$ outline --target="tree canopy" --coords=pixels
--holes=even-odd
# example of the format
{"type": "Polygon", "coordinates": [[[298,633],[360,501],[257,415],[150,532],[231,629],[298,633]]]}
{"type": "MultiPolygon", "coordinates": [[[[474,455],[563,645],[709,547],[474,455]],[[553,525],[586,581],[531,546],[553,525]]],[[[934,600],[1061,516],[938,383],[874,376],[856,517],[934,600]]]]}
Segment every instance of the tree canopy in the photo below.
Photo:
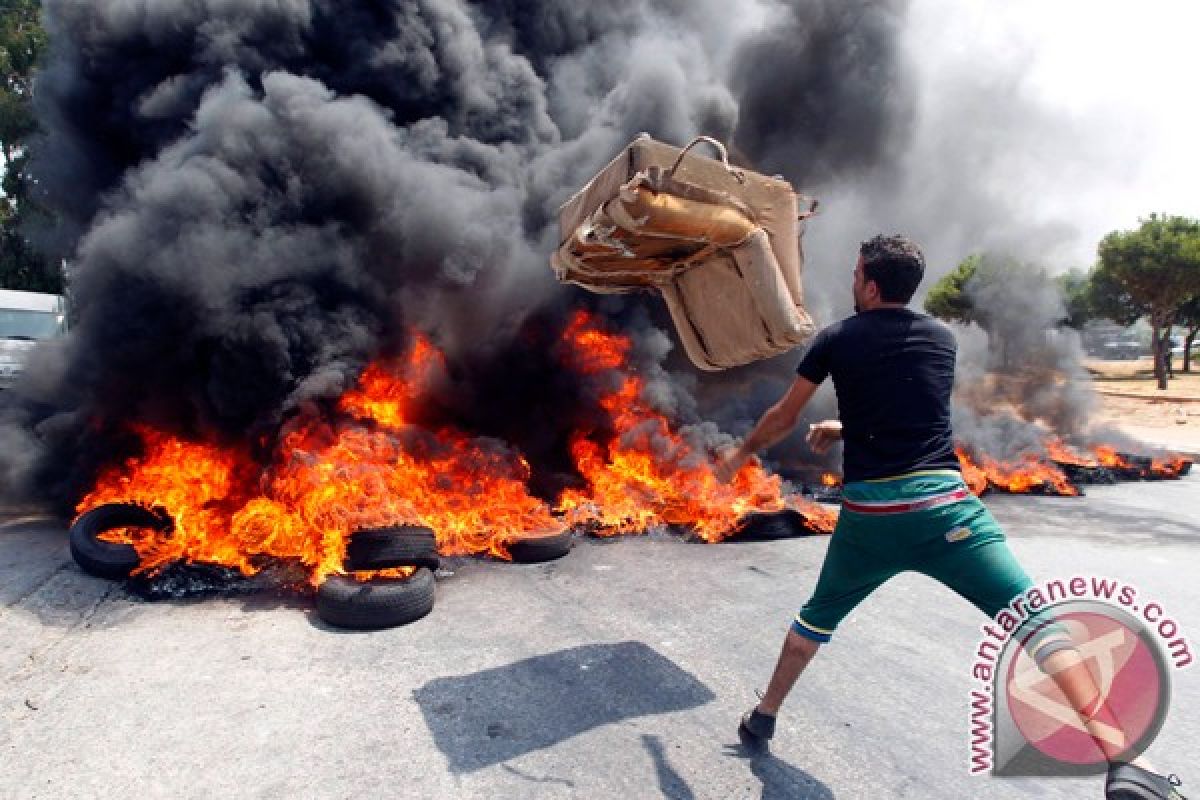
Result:
{"type": "Polygon", "coordinates": [[[32,247],[23,232],[24,225],[41,211],[31,199],[27,145],[38,129],[32,103],[34,71],[46,47],[46,35],[40,23],[40,3],[36,0],[0,0],[0,154],[3,179],[0,183],[0,287],[56,292],[62,292],[63,280],[60,270],[51,266],[32,247]]]}
{"type": "Polygon", "coordinates": [[[1088,276],[1085,299],[1089,312],[1093,317],[1111,320],[1123,326],[1129,326],[1145,315],[1145,308],[1136,302],[1128,291],[1109,270],[1093,269],[1088,276]]]}
{"type": "Polygon", "coordinates": [[[1074,268],[1057,277],[1057,284],[1065,305],[1066,317],[1066,324],[1075,329],[1080,329],[1096,315],[1095,305],[1091,296],[1092,286],[1089,273],[1083,269],[1074,268]]]}
{"type": "Polygon", "coordinates": [[[1135,231],[1113,232],[1104,237],[1099,246],[1099,261],[1093,278],[1109,284],[1115,295],[1133,311],[1138,311],[1163,325],[1168,324],[1175,311],[1192,296],[1200,293],[1200,221],[1183,217],[1152,214],[1135,231]]]}
{"type": "Polygon", "coordinates": [[[978,324],[988,335],[990,352],[995,361],[994,366],[1004,369],[1016,368],[1021,358],[1044,346],[1047,332],[1063,324],[1070,316],[1065,307],[1060,284],[1054,281],[1047,270],[1037,265],[994,254],[973,254],[961,262],[956,269],[937,282],[926,296],[925,309],[930,313],[947,321],[978,324]]]}
{"type": "Polygon", "coordinates": [[[1150,214],[1135,231],[1112,231],[1099,244],[1099,259],[1092,276],[1095,304],[1104,309],[1104,314],[1122,323],[1146,315],[1152,327],[1156,374],[1160,389],[1166,389],[1165,338],[1181,307],[1193,297],[1200,294],[1200,221],[1180,216],[1150,214]]]}
{"type": "Polygon", "coordinates": [[[976,275],[984,261],[980,254],[974,254],[965,259],[951,272],[946,275],[933,285],[927,294],[924,305],[927,312],[941,319],[966,324],[979,321],[976,316],[976,308],[967,291],[967,286],[976,275]]]}
{"type": "Polygon", "coordinates": [[[1191,372],[1191,357],[1194,344],[1197,337],[1200,333],[1200,294],[1197,294],[1181,305],[1177,312],[1175,322],[1184,329],[1184,338],[1183,372],[1191,372]]]}

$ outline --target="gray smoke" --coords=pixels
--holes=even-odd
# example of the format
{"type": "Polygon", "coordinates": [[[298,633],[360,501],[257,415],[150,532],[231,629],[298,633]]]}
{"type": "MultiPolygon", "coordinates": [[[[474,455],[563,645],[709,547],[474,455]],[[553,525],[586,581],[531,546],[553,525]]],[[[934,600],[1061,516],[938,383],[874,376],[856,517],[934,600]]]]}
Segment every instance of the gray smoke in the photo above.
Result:
{"type": "MultiPolygon", "coordinates": [[[[858,241],[881,231],[906,230],[927,245],[932,280],[982,243],[1015,241],[1037,250],[1070,238],[1070,230],[1033,220],[1003,181],[1035,160],[1017,155],[1033,141],[1066,142],[1075,129],[1017,94],[993,91],[994,70],[956,71],[935,89],[912,24],[913,4],[896,0],[627,0],[598,4],[553,0],[240,0],[44,0],[52,53],[36,87],[45,136],[35,154],[39,186],[62,221],[39,237],[48,254],[68,259],[77,321],[62,352],[44,353],[36,373],[0,407],[0,473],[8,489],[70,502],[101,465],[121,455],[127,422],[138,420],[193,435],[268,443],[290,416],[316,412],[342,392],[371,358],[402,349],[412,328],[428,333],[447,353],[455,380],[432,414],[512,443],[549,472],[561,472],[566,431],[593,412],[594,391],[562,376],[550,354],[570,308],[592,307],[633,336],[653,401],[711,445],[723,440],[704,419],[740,435],[790,381],[795,355],[715,376],[696,374],[678,353],[661,303],[644,297],[597,298],[555,284],[545,263],[557,240],[555,209],[639,131],[680,143],[701,132],[732,140],[738,160],[767,173],[779,172],[822,200],[825,212],[810,224],[806,286],[820,323],[849,311],[849,275],[858,241]],[[554,408],[557,414],[530,420],[529,408],[554,408]]],[[[835,414],[828,387],[810,410],[813,419],[835,414]]],[[[776,453],[783,461],[812,457],[794,441],[776,453]]]]}
{"type": "Polygon", "coordinates": [[[1083,365],[1083,351],[1078,333],[1064,325],[1067,314],[1060,288],[1045,268],[1003,256],[985,254],[965,290],[981,323],[958,332],[960,345],[954,425],[957,438],[977,452],[1008,460],[1025,453],[1043,454],[1048,432],[1074,443],[1085,443],[1090,434],[1088,423],[1098,401],[1090,376],[1083,365]]]}
{"type": "MultiPolygon", "coordinates": [[[[807,225],[805,287],[807,300],[822,325],[852,313],[850,284],[858,243],[880,232],[903,232],[921,243],[930,267],[913,307],[921,307],[924,292],[971,253],[995,253],[1012,262],[1039,264],[1051,273],[1076,265],[1085,218],[1073,218],[1079,203],[1050,208],[1062,185],[1071,185],[1074,198],[1113,191],[1102,182],[1131,169],[1126,144],[1104,121],[1046,105],[1025,79],[1033,59],[1017,39],[1006,39],[1004,49],[991,46],[963,20],[973,17],[951,1],[921,0],[909,3],[776,4],[777,23],[742,50],[762,56],[745,60],[740,74],[764,76],[791,69],[810,78],[810,83],[759,80],[755,106],[764,110],[761,126],[739,121],[738,144],[763,147],[755,166],[781,173],[821,200],[821,213],[807,225]],[[820,18],[845,34],[830,38],[831,27],[808,26],[820,18]],[[816,51],[787,47],[793,42],[818,45],[816,51]],[[771,118],[789,120],[789,125],[772,127],[771,118]],[[810,112],[801,122],[798,107],[810,112]]],[[[1009,348],[1028,370],[1019,390],[991,398],[995,407],[1007,396],[1017,411],[991,413],[983,403],[956,409],[956,433],[993,454],[1041,451],[1045,427],[1075,438],[1086,437],[1086,420],[1095,401],[1076,335],[1060,326],[1061,297],[1045,277],[1030,281],[1017,279],[978,293],[977,304],[994,309],[1000,324],[1014,332],[1009,348]]],[[[791,379],[796,357],[783,357],[721,377],[704,411],[718,416],[728,429],[741,433],[752,424],[754,413],[776,399],[791,379]]],[[[985,338],[961,329],[958,392],[979,385],[997,364],[985,338]]],[[[799,434],[772,452],[782,461],[813,461],[799,434]]],[[[827,385],[806,413],[806,422],[835,415],[837,407],[827,385]]]]}
{"type": "MultiPolygon", "coordinates": [[[[730,134],[737,104],[723,83],[721,3],[627,1],[593,8],[566,2],[334,2],[327,0],[252,3],[48,0],[44,7],[53,53],[37,84],[46,137],[35,155],[45,201],[61,213],[60,227],[41,234],[49,252],[69,259],[77,319],[55,380],[30,381],[4,403],[4,438],[16,444],[3,455],[6,486],[70,500],[102,462],[119,456],[126,422],[143,421],[193,435],[269,441],[289,416],[313,412],[342,393],[371,358],[403,348],[410,328],[430,334],[457,367],[457,397],[443,399],[441,411],[488,433],[505,422],[472,409],[502,381],[495,365],[522,361],[535,378],[553,371],[547,349],[531,355],[517,332],[561,330],[566,309],[592,300],[554,284],[546,265],[557,206],[640,130],[677,142],[704,130],[730,134]]],[[[679,412],[688,404],[659,367],[665,338],[630,301],[611,315],[634,326],[658,403],[679,412]]],[[[556,388],[536,379],[506,389],[521,414],[520,396],[546,390],[550,401],[566,398],[563,426],[587,411],[588,389],[556,388]]],[[[517,445],[541,448],[511,423],[517,445]]]]}

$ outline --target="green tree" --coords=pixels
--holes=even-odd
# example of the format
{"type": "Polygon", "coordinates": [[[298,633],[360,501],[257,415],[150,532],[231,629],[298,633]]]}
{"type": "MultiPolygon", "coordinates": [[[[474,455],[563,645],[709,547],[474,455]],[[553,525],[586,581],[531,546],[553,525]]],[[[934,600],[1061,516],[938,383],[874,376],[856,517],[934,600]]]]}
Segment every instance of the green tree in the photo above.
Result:
{"type": "Polygon", "coordinates": [[[1059,276],[1056,282],[1063,299],[1067,315],[1065,321],[1067,325],[1078,330],[1083,328],[1085,324],[1095,316],[1091,293],[1091,283],[1089,273],[1081,269],[1074,268],[1059,276]]]}
{"type": "Polygon", "coordinates": [[[1180,308],[1191,298],[1200,293],[1200,221],[1179,216],[1153,214],[1141,221],[1138,229],[1131,231],[1115,231],[1104,237],[1099,246],[1099,260],[1092,279],[1105,289],[1102,294],[1114,302],[1114,311],[1146,316],[1151,326],[1155,374],[1159,390],[1166,390],[1168,378],[1166,358],[1169,354],[1167,338],[1180,308]]]}
{"type": "Polygon", "coordinates": [[[1086,295],[1086,302],[1093,317],[1111,320],[1125,327],[1133,324],[1144,316],[1145,309],[1135,302],[1123,285],[1118,282],[1110,271],[1101,270],[1097,267],[1089,273],[1086,295]]]}
{"type": "Polygon", "coordinates": [[[931,287],[925,299],[924,306],[927,312],[943,320],[967,324],[980,322],[974,304],[967,291],[967,287],[978,272],[984,260],[980,254],[973,254],[962,261],[955,270],[947,274],[931,287]]]}
{"type": "Polygon", "coordinates": [[[1047,332],[1070,320],[1060,288],[1044,268],[1008,257],[974,254],[967,258],[932,287],[926,297],[925,308],[929,313],[944,320],[979,325],[987,334],[992,367],[1007,371],[1019,368],[1045,346],[1047,332]]]}
{"type": "Polygon", "coordinates": [[[23,226],[36,215],[44,213],[32,200],[30,190],[32,179],[28,172],[28,143],[38,130],[32,104],[34,70],[46,46],[46,35],[40,24],[40,3],[36,0],[0,0],[0,159],[0,255],[0,287],[61,292],[64,285],[61,270],[50,265],[32,247],[22,232],[23,226]]]}
{"type": "Polygon", "coordinates": [[[1191,356],[1196,337],[1200,332],[1200,294],[1191,298],[1178,309],[1176,316],[1176,323],[1185,329],[1182,372],[1191,373],[1191,356]]]}

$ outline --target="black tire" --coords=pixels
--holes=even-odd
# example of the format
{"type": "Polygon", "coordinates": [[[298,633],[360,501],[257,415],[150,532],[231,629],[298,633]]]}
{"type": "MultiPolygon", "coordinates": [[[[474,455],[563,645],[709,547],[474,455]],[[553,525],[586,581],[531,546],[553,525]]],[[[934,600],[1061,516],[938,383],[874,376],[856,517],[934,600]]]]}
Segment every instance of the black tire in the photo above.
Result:
{"type": "Polygon", "coordinates": [[[508,543],[507,548],[514,562],[519,563],[540,563],[561,558],[569,552],[573,544],[573,538],[570,529],[556,534],[545,536],[532,536],[516,539],[508,543]]]}
{"type": "Polygon", "coordinates": [[[804,517],[798,512],[790,509],[773,513],[756,512],[746,515],[741,521],[743,526],[725,541],[770,541],[807,536],[813,534],[805,524],[804,517]]]}
{"type": "Polygon", "coordinates": [[[94,576],[114,580],[122,580],[129,577],[141,562],[133,546],[102,541],[96,537],[106,531],[124,527],[142,527],[168,533],[173,527],[171,519],[162,510],[152,511],[137,504],[104,504],[83,514],[71,527],[69,535],[70,551],[77,564],[86,572],[94,576]]]}
{"type": "Polygon", "coordinates": [[[357,630],[376,630],[408,624],[427,615],[434,607],[435,585],[433,574],[428,568],[420,568],[409,578],[377,578],[364,582],[345,575],[330,575],[318,588],[316,599],[316,610],[321,619],[333,626],[357,630]]]}
{"type": "Polygon", "coordinates": [[[436,570],[440,565],[434,532],[426,527],[408,525],[357,530],[347,539],[347,553],[343,566],[347,572],[368,571],[404,566],[417,566],[436,570]]]}

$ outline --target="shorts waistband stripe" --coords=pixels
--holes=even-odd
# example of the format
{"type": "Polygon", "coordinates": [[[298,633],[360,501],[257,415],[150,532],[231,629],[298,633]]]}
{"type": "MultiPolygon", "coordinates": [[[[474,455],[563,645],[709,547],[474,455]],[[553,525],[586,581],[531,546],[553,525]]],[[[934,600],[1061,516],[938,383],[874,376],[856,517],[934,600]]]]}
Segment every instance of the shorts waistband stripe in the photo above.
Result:
{"type": "Polygon", "coordinates": [[[901,502],[860,502],[843,499],[842,506],[844,510],[865,514],[891,514],[904,513],[928,509],[961,501],[969,497],[971,493],[964,486],[951,491],[929,496],[918,500],[901,502]]]}
{"type": "Polygon", "coordinates": [[[928,470],[919,470],[883,478],[866,479],[861,482],[868,483],[882,483],[922,476],[934,476],[961,477],[961,472],[953,469],[932,469],[928,470]]]}

